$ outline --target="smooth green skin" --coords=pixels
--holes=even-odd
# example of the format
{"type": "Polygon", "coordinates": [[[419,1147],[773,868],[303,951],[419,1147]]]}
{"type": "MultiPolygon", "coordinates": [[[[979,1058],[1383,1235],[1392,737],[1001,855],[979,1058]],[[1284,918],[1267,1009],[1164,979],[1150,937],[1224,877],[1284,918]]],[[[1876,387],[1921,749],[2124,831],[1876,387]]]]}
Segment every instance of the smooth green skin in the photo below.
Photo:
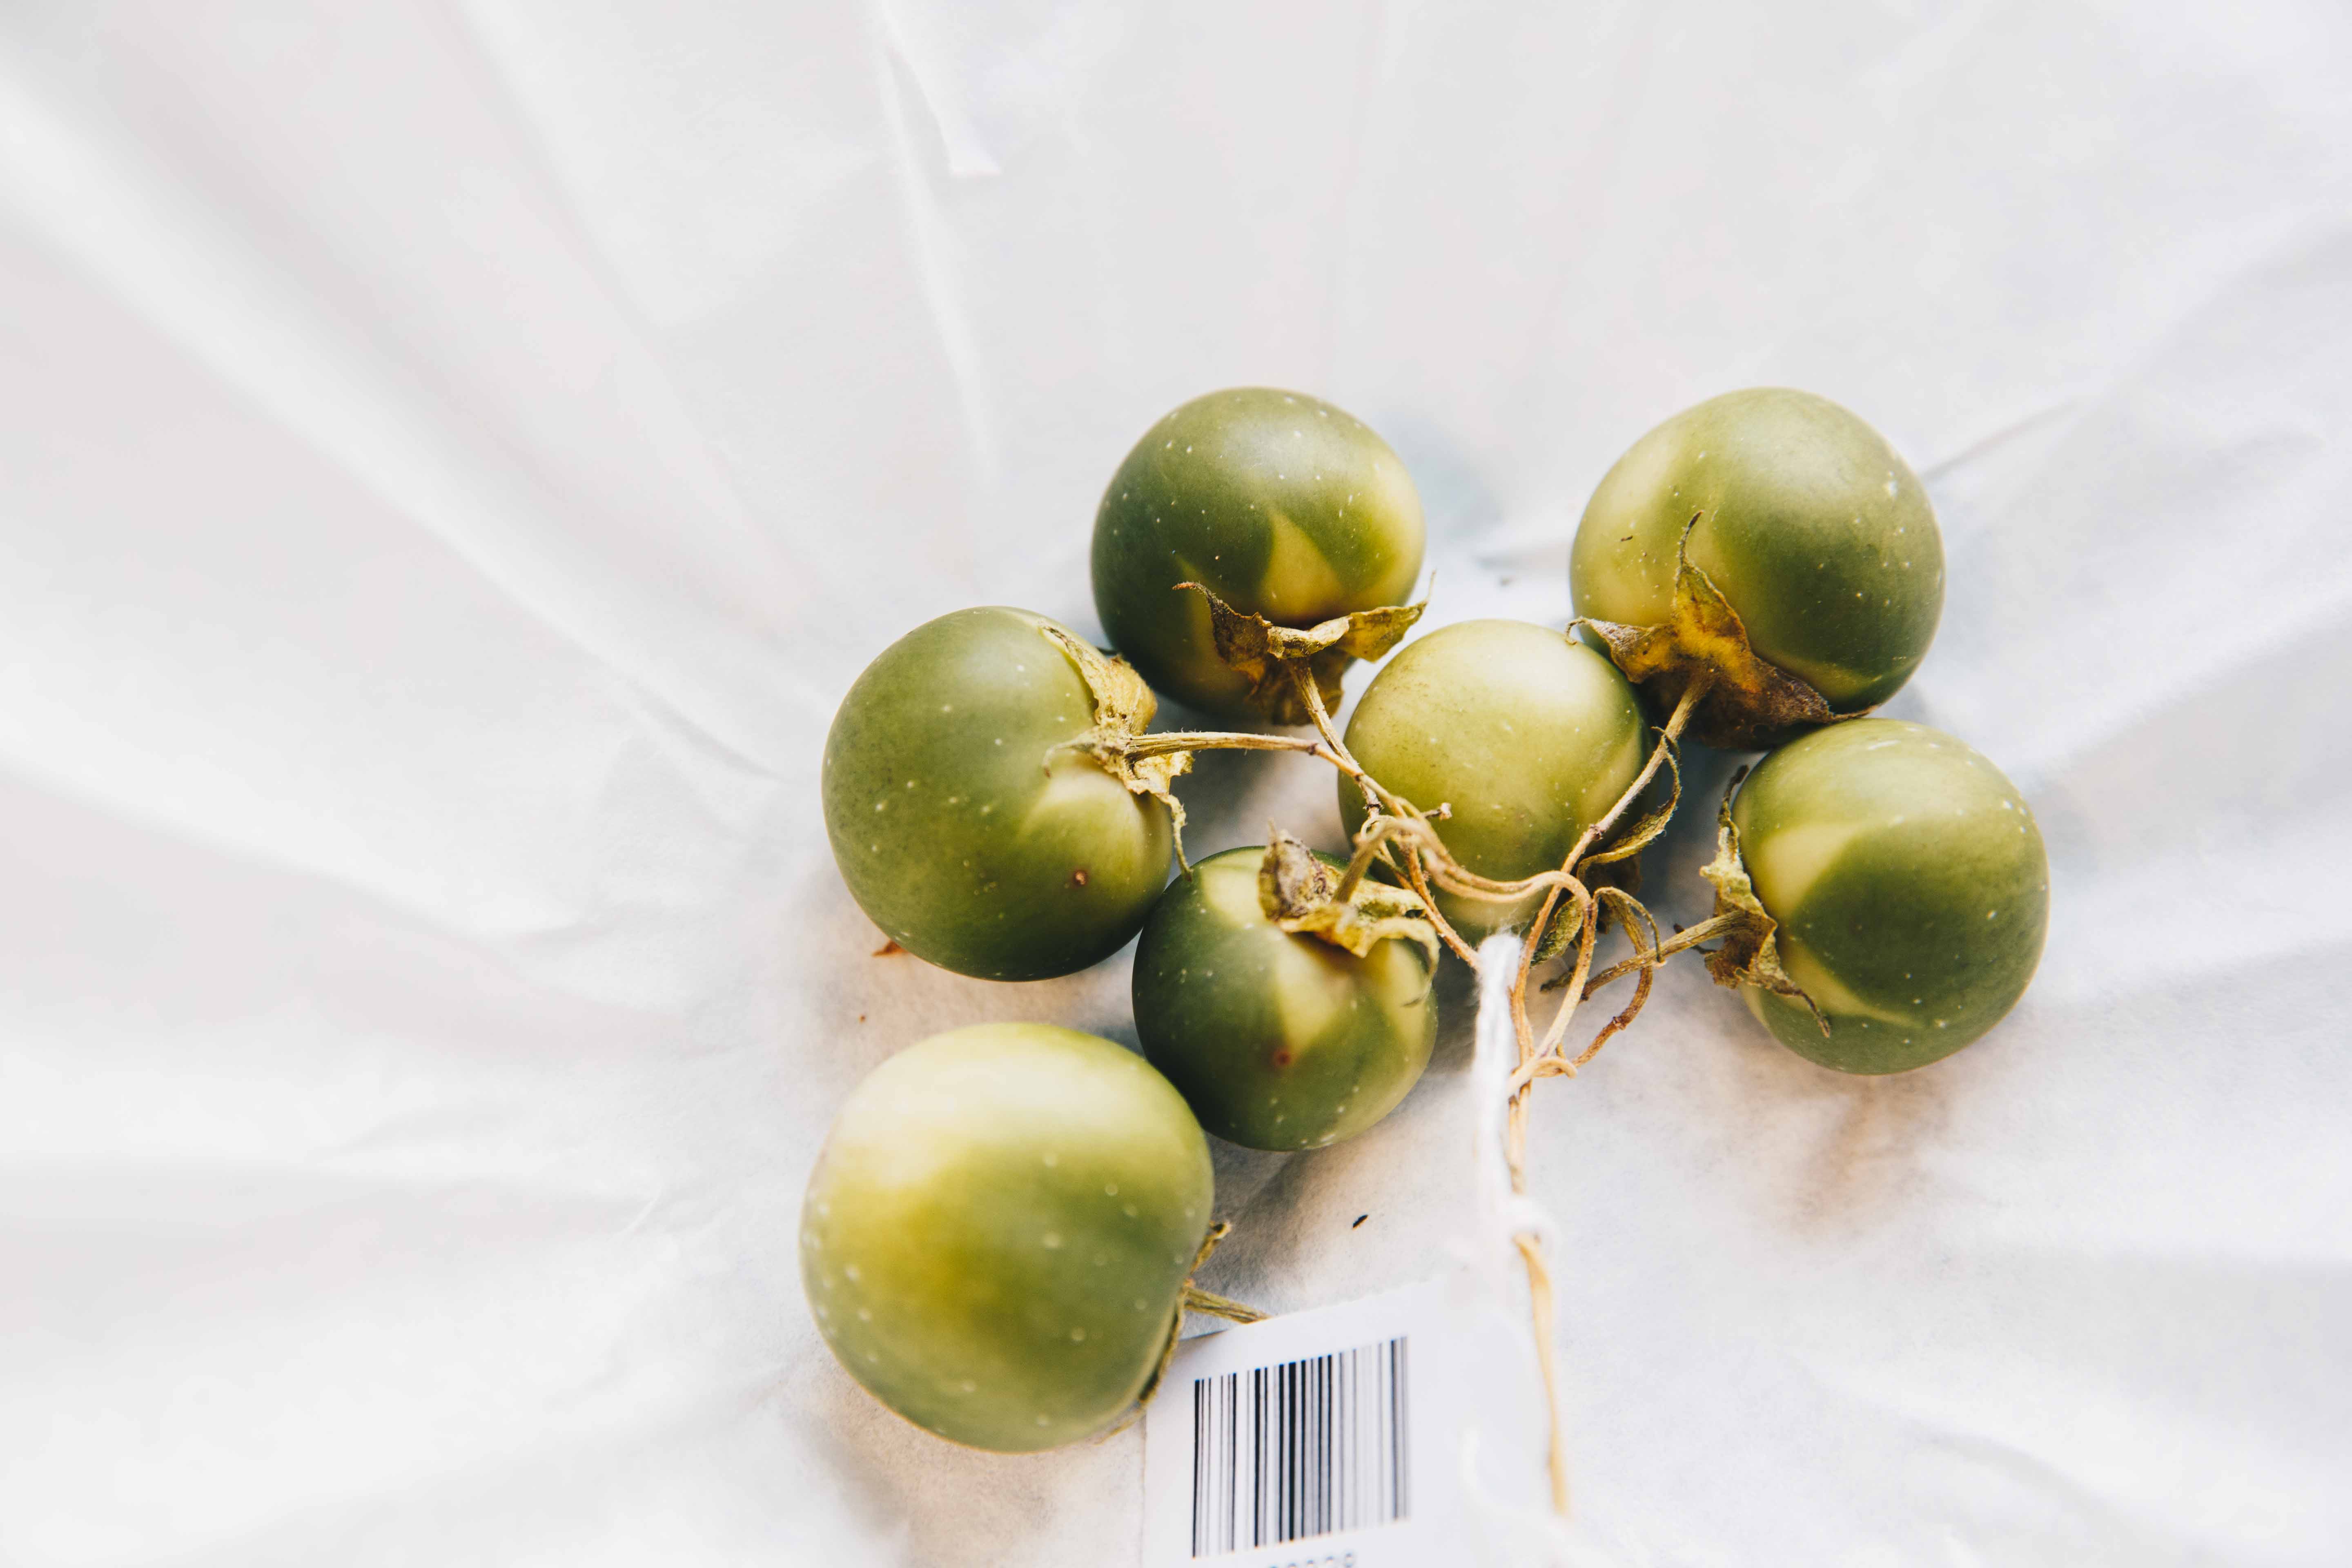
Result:
{"type": "Polygon", "coordinates": [[[1198,581],[1235,608],[1302,628],[1346,613],[1403,603],[1420,572],[1425,541],[1420,499],[1402,461],[1378,435],[1349,415],[1312,396],[1274,389],[1241,387],[1212,394],[1177,407],[1145,434],[1117,470],[1098,508],[1091,553],[1095,601],[1108,637],[1155,689],[1205,712],[1236,720],[1250,718],[1246,682],[1216,657],[1204,600],[1176,584],[1198,581]]]}
{"type": "MultiPolygon", "coordinates": [[[[1389,938],[1360,958],[1317,937],[1286,932],[1266,919],[1257,893],[1262,847],[1228,850],[1200,863],[1171,885],[1155,908],[1139,941],[1132,985],[1133,1012],[1144,1054],[1181,1091],[1206,1131],[1253,1149],[1289,1151],[1326,1146],[1370,1129],[1399,1103],[1425,1069],[1434,1042],[1436,1014],[1428,955],[1413,942],[1389,938]]],[[[1337,872],[1342,863],[1319,856],[1337,872]]]]}
{"type": "Polygon", "coordinates": [[[838,1113],[804,1197],[800,1241],[803,1288],[821,1331],[842,1365],[879,1401],[914,1424],[961,1444],[1002,1452],[1031,1452],[1086,1439],[1118,1420],[1139,1398],[1174,1329],[1182,1283],[1210,1222],[1213,1179],[1207,1142],[1178,1092],[1142,1059],[1097,1037],[1045,1025],[995,1023],[934,1036],[888,1059],[860,1084],[838,1113]]]}
{"type": "Polygon", "coordinates": [[[1733,808],[1742,853],[1759,900],[1778,922],[1782,967],[1830,1018],[1825,1038],[1803,1005],[1749,987],[1742,991],[1749,1007],[1790,1050],[1824,1066],[1856,1074],[1903,1072],[1944,1058],[1979,1037],[2010,1012],[2032,979],[2043,944],[2048,915],[2048,870],[2043,843],[2028,805],[1996,766],[1958,740],[1919,724],[1867,718],[1824,729],[1769,753],[1748,780],[1733,808]]]}
{"type": "Polygon", "coordinates": [[[1650,626],[1670,619],[1678,541],[1696,513],[1689,556],[1738,611],[1756,654],[1815,686],[1836,711],[1855,711],[1885,701],[1910,678],[1931,642],[1940,617],[1945,578],[1940,533],[1924,488],[1903,458],[1863,420],[1829,400],[1790,389],[1761,387],[1717,396],[1678,414],[1641,437],[1606,474],[1586,509],[1574,542],[1570,566],[1573,605],[1580,617],[1650,626]]]}
{"type": "MultiPolygon", "coordinates": [[[[1471,871],[1503,881],[1558,868],[1586,827],[1601,817],[1633,783],[1644,760],[1645,724],[1633,688],[1606,658],[1561,633],[1519,621],[1483,620],[1451,625],[1408,644],[1388,662],[1360,698],[1344,737],[1349,749],[1374,779],[1427,812],[1448,804],[1452,814],[1435,826],[1449,851],[1471,871]]],[[[1505,903],[1436,892],[1440,911],[1470,941],[1525,924],[1540,902],[1539,894],[1505,903]]],[[[1357,785],[1342,775],[1338,796],[1344,824],[1351,836],[1366,815],[1357,785]]]]}
{"type": "Polygon", "coordinates": [[[823,764],[823,808],[837,866],[859,906],[892,939],[924,960],[967,975],[1011,982],[1067,974],[1108,957],[1133,935],[1166,881],[1172,849],[1171,824],[1160,802],[1132,793],[1088,758],[1058,749],[1092,725],[1093,699],[1074,662],[1038,629],[1055,624],[1025,611],[993,606],[956,612],[920,626],[878,656],[845,697],[828,736],[823,764]]]}

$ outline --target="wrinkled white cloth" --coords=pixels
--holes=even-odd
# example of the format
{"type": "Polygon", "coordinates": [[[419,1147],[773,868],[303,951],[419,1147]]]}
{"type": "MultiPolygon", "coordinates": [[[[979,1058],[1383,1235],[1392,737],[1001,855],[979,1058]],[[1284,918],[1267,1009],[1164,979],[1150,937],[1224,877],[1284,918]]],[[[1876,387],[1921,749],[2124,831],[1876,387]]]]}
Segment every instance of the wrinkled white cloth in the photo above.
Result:
{"type": "MultiPolygon", "coordinates": [[[[2026,789],[2053,848],[2053,934],[2035,987],[2000,1030],[1940,1067],[1883,1082],[1837,1077],[1783,1052],[1692,964],[1580,1078],[1540,1086],[1531,1160],[1555,1241],[1580,1532],[1606,1561],[1649,1564],[2340,1563],[2352,1559],[2352,910],[2339,888],[2352,856],[2352,12],[2332,0],[2214,6],[1837,1],[1825,6],[991,4],[457,0],[450,5],[23,5],[0,16],[0,1560],[21,1564],[1120,1563],[1135,1553],[1139,1437],[1018,1459],[951,1449],[887,1415],[832,1365],[797,1288],[795,1206],[832,1108],[887,1052],[952,1024],[1041,1017],[1130,1040],[1125,957],[1061,982],[992,986],[885,957],[830,866],[814,788],[830,710],[866,658],[920,619],[972,603],[1013,602],[1096,632],[1085,568],[1093,501],[1128,445],[1166,407],[1225,384],[1310,389],[1390,436],[1428,503],[1436,624],[1477,613],[1565,621],[1567,540],[1606,464],[1656,419],[1731,386],[1788,383],[1847,403],[1911,457],[1943,519],[1949,594],[1937,644],[1892,711],[1958,732],[2026,789]]],[[[1359,1295],[1433,1269],[1469,1203],[1468,985],[1454,978],[1438,1062],[1399,1113],[1352,1144],[1295,1159],[1220,1151],[1221,1205],[1240,1225],[1206,1283],[1277,1310],[1359,1295]]],[[[1218,756],[1190,784],[1196,848],[1338,830],[1330,779],[1303,760],[1218,756]]],[[[1660,914],[1690,921],[1725,760],[1694,756],[1684,819],[1648,869],[1660,914]]]]}

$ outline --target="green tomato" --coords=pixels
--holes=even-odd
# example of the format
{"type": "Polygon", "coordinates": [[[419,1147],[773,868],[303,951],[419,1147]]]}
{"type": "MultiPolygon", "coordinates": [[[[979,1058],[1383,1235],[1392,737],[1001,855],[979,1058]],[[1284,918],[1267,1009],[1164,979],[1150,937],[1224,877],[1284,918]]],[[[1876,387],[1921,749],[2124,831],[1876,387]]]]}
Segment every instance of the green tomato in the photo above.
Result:
{"type": "MultiPolygon", "coordinates": [[[[1452,808],[1436,827],[1448,850],[1470,871],[1501,881],[1558,868],[1587,827],[1605,815],[1633,783],[1646,755],[1644,721],[1632,687],[1605,657],[1563,634],[1519,621],[1481,620],[1451,625],[1410,643],[1392,658],[1360,697],[1345,734],[1347,747],[1375,780],[1425,811],[1452,808]]],[[[1440,910],[1470,941],[1524,924],[1541,902],[1539,894],[1505,903],[1436,892],[1440,910]]],[[[1366,815],[1360,790],[1342,775],[1338,793],[1344,823],[1351,836],[1366,815]]]]}
{"type": "Polygon", "coordinates": [[[1815,687],[1836,711],[1854,711],[1884,702],[1909,679],[1932,640],[1941,612],[1945,568],[1938,527],[1920,480],[1876,431],[1842,406],[1809,393],[1763,387],[1719,395],[1676,415],[1641,437],[1605,475],[1584,512],[1570,557],[1573,602],[1579,616],[1647,626],[1671,619],[1678,542],[1695,515],[1688,553],[1738,613],[1755,654],[1815,687]]]}
{"type": "MultiPolygon", "coordinates": [[[[1260,848],[1235,848],[1202,861],[1171,885],[1150,915],[1139,942],[1132,984],[1133,1012],[1144,1054],[1178,1088],[1208,1132],[1253,1148],[1286,1151],[1325,1146],[1369,1129],[1395,1107],[1418,1079],[1430,1058],[1436,1026],[1431,962],[1420,945],[1396,937],[1381,941],[1361,959],[1313,935],[1287,933],[1267,919],[1259,897],[1260,848]]],[[[1342,863],[1319,856],[1336,871],[1342,863]]]]}
{"type": "Polygon", "coordinates": [[[1831,1026],[1826,1038],[1803,1005],[1748,986],[1742,992],[1751,1010],[1790,1049],[1826,1067],[1864,1075],[1900,1071],[1936,1061],[1978,1038],[2002,1018],[2021,996],[2036,968],[2048,921],[2046,851],[2032,812],[2011,783],[1989,761],[1956,739],[1918,724],[1867,718],[1821,730],[1769,754],[1748,780],[1732,810],[1742,855],[1759,900],[1775,920],[1781,966],[1821,1008],[1831,1026]]]}
{"type": "Polygon", "coordinates": [[[1027,980],[1068,973],[1108,957],[1133,935],[1167,879],[1173,834],[1164,805],[1130,791],[1088,757],[1066,748],[1092,726],[1094,700],[1076,664],[1041,631],[1055,624],[1026,611],[998,607],[958,611],[921,626],[877,656],[845,696],[829,733],[822,768],[825,822],[836,862],[856,902],[891,939],[926,961],[981,979],[1027,980]]]}
{"type": "Polygon", "coordinates": [[[1179,1094],[1142,1059],[1100,1037],[1043,1024],[991,1024],[934,1036],[886,1061],[858,1086],[838,1113],[806,1191],[800,1239],[803,1284],[822,1333],[843,1366],[880,1402],[916,1425],[963,1445],[1025,1453],[1082,1440],[1115,1423],[1144,1392],[1174,1331],[1187,1270],[1209,1226],[1213,1179],[1206,1141],[1179,1094]]]}
{"type": "Polygon", "coordinates": [[[1248,682],[1218,659],[1204,599],[1176,585],[1199,582],[1234,608],[1301,628],[1341,615],[1403,602],[1419,574],[1425,541],[1420,500],[1403,464],[1379,436],[1349,415],[1310,396],[1272,389],[1243,388],[1212,394],[1181,405],[1148,430],[1114,475],[1098,509],[1092,550],[1093,594],[1106,634],[1155,689],[1206,712],[1246,718],[1248,682]]]}

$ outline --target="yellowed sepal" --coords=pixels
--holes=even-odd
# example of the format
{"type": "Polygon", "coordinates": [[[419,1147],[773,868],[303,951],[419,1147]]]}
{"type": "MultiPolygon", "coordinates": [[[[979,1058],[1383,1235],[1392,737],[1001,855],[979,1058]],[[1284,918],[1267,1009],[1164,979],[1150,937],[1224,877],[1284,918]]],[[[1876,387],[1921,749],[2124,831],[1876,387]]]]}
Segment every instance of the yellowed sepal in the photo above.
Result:
{"type": "MultiPolygon", "coordinates": [[[[1737,916],[1738,920],[1705,957],[1708,970],[1717,984],[1727,987],[1754,986],[1805,1005],[1826,1037],[1831,1026],[1812,999],[1789,977],[1780,963],[1776,921],[1759,901],[1739,848],[1738,832],[1733,821],[1731,794],[1727,791],[1718,813],[1718,853],[1700,874],[1717,889],[1714,917],[1737,916]]],[[[1747,771],[1744,767],[1732,779],[1734,789],[1747,771]]]]}
{"type": "Polygon", "coordinates": [[[1255,615],[1234,609],[1202,584],[1185,583],[1176,586],[1202,593],[1209,606],[1213,641],[1220,659],[1252,683],[1249,702],[1276,724],[1304,725],[1311,717],[1288,674],[1291,668],[1302,666],[1312,675],[1327,710],[1337,708],[1342,698],[1341,679],[1351,661],[1381,658],[1400,641],[1426,608],[1426,602],[1353,612],[1303,629],[1278,625],[1255,615]]]}
{"type": "Polygon", "coordinates": [[[1835,712],[1817,688],[1755,654],[1738,613],[1705,573],[1688,559],[1688,539],[1703,512],[1686,523],[1678,543],[1672,619],[1649,626],[1588,619],[1581,622],[1601,638],[1621,671],[1635,683],[1652,683],[1663,702],[1675,703],[1694,678],[1708,683],[1691,716],[1688,732],[1701,743],[1725,750],[1758,750],[1778,743],[1790,733],[1861,716],[1869,710],[1847,713],[1835,712]]]}
{"type": "Polygon", "coordinates": [[[1157,697],[1127,660],[1106,653],[1051,625],[1041,629],[1076,666],[1095,701],[1094,724],[1068,748],[1085,752],[1131,792],[1157,798],[1167,807],[1179,836],[1186,821],[1182,805],[1171,791],[1172,781],[1191,769],[1194,757],[1187,751],[1137,757],[1131,753],[1131,742],[1144,733],[1157,711],[1157,697]]]}
{"type": "Polygon", "coordinates": [[[1337,897],[1337,876],[1304,843],[1277,828],[1273,828],[1259,875],[1260,903],[1268,919],[1285,931],[1313,936],[1360,957],[1367,956],[1378,942],[1393,938],[1415,942],[1425,950],[1433,975],[1441,956],[1438,942],[1425,905],[1412,890],[1361,880],[1347,900],[1337,897]]]}

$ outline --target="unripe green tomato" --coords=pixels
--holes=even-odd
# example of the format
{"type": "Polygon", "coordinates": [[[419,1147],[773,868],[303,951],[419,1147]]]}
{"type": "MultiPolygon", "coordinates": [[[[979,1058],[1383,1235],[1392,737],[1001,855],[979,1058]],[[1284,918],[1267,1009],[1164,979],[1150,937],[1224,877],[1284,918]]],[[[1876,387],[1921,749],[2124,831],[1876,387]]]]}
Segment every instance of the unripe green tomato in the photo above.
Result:
{"type": "Polygon", "coordinates": [[[1570,570],[1574,608],[1580,616],[1647,626],[1671,619],[1678,542],[1696,514],[1688,554],[1736,610],[1757,655],[1814,686],[1835,711],[1853,711],[1884,702],[1910,678],[1933,638],[1943,605],[1944,567],[1940,534],[1926,492],[1911,468],[1872,427],[1843,407],[1810,393],[1760,387],[1719,395],[1678,414],[1643,436],[1608,471],[1587,506],[1574,542],[1570,570]]]}
{"type": "MultiPolygon", "coordinates": [[[[1312,935],[1286,932],[1266,917],[1259,898],[1260,847],[1231,849],[1201,862],[1170,887],[1148,919],[1139,942],[1132,983],[1133,1013],[1144,1054],[1179,1089],[1208,1132],[1253,1148],[1286,1151],[1325,1146],[1365,1131],[1395,1107],[1418,1079],[1431,1057],[1436,1024],[1430,958],[1408,939],[1384,939],[1361,958],[1312,935]]],[[[1342,863],[1318,856],[1337,872],[1342,863]]]]}
{"type": "Polygon", "coordinates": [[[1173,1331],[1187,1270],[1209,1226],[1213,1179],[1206,1141],[1181,1096],[1140,1058],[1095,1036],[1040,1024],[990,1024],[934,1036],[888,1059],[860,1084],[838,1112],[804,1198],[800,1241],[803,1285],[823,1335],[844,1367],[883,1404],[916,1425],[964,1445],[1003,1452],[1036,1451],[1081,1440],[1116,1422],[1140,1395],[1173,1331]]]}
{"type": "MultiPolygon", "coordinates": [[[[1391,658],[1360,697],[1344,736],[1348,748],[1375,780],[1426,812],[1448,805],[1451,814],[1434,826],[1448,850],[1469,870],[1494,880],[1511,880],[1558,868],[1586,828],[1604,816],[1632,784],[1644,761],[1644,720],[1632,687],[1606,657],[1559,632],[1519,621],[1481,620],[1451,625],[1410,643],[1391,658]]],[[[1526,923],[1540,902],[1540,894],[1502,903],[1437,891],[1439,910],[1470,941],[1526,923]]],[[[1338,784],[1341,816],[1351,836],[1366,815],[1359,787],[1343,774],[1338,784]]]]}
{"type": "Polygon", "coordinates": [[[1093,594],[1107,636],[1157,691],[1210,713],[1246,718],[1248,682],[1217,658],[1204,599],[1178,584],[1201,583],[1234,608],[1293,627],[1309,626],[1343,614],[1403,603],[1421,570],[1424,541],[1421,501],[1403,464],[1378,435],[1342,410],[1304,395],[1259,387],[1212,393],[1178,407],[1146,432],[1115,474],[1098,508],[1092,549],[1093,594]]]}
{"type": "Polygon", "coordinates": [[[1733,807],[1742,854],[1759,900],[1780,925],[1777,939],[1783,970],[1820,1007],[1832,1027],[1826,1038],[1803,1005],[1749,986],[1742,992],[1751,1010],[1792,1051],[1827,1067],[1864,1075],[1897,1072],[1936,1061],[1978,1038],[2001,1019],[2021,997],[2037,967],[2048,920],[2048,870],[2043,843],[2028,805],[1996,766],[1957,739],[1916,723],[1865,718],[1818,731],[1768,755],[1746,782],[1733,807]]]}
{"type": "Polygon", "coordinates": [[[1133,794],[1088,757],[1065,748],[1094,723],[1094,699],[1072,659],[1039,630],[1055,623],[1025,611],[991,606],[951,613],[919,626],[878,655],[845,697],[827,738],[822,771],[825,822],[838,868],[858,904],[889,937],[922,959],[969,976],[1021,981],[1069,973],[1108,957],[1132,936],[1166,881],[1173,840],[1167,811],[1158,801],[1133,794]]]}

